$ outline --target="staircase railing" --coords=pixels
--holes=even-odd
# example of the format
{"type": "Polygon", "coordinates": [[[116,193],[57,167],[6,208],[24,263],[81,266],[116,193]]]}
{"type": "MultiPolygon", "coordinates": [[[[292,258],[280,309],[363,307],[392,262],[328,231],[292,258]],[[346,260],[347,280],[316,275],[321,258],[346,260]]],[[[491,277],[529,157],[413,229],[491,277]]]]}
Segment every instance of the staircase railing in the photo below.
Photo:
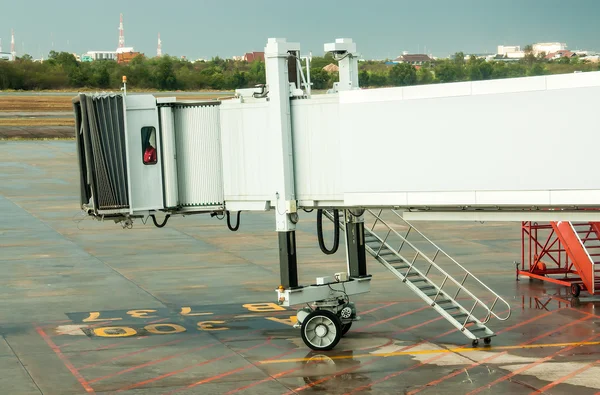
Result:
{"type": "Polygon", "coordinates": [[[510,316],[510,306],[508,302],[482,282],[469,271],[406,220],[395,210],[389,210],[394,216],[394,221],[398,220],[409,228],[403,236],[387,221],[382,217],[383,209],[378,210],[365,210],[365,230],[374,235],[382,242],[375,254],[376,258],[385,247],[393,251],[409,265],[402,274],[406,280],[411,272],[416,272],[425,277],[439,289],[433,301],[435,302],[442,292],[446,293],[444,288],[448,289],[448,285],[453,284],[456,289],[455,295],[448,295],[455,300],[460,296],[472,299],[474,303],[465,322],[471,317],[478,306],[486,312],[485,318],[481,322],[486,323],[492,316],[501,321],[507,320],[510,316]],[[429,257],[412,243],[408,238],[411,234],[417,235],[424,241],[435,249],[433,257],[429,257]],[[435,261],[441,257],[445,257],[451,262],[454,268],[458,268],[461,272],[458,281],[435,261]],[[464,285],[468,282],[475,283],[485,291],[490,297],[491,301],[489,305],[474,294],[464,285]],[[503,304],[506,308],[501,311],[507,312],[506,316],[500,316],[494,310],[497,306],[503,304]],[[432,279],[432,270],[436,271],[442,278],[441,283],[437,284],[432,279]],[[420,257],[425,262],[426,270],[416,268],[416,264],[420,257]],[[412,259],[408,259],[401,253],[407,249],[412,249],[412,259]],[[400,240],[399,247],[395,248],[389,239],[395,237],[400,240]],[[378,234],[377,224],[383,225],[385,236],[378,234]],[[370,215],[373,222],[368,221],[370,215]]]}

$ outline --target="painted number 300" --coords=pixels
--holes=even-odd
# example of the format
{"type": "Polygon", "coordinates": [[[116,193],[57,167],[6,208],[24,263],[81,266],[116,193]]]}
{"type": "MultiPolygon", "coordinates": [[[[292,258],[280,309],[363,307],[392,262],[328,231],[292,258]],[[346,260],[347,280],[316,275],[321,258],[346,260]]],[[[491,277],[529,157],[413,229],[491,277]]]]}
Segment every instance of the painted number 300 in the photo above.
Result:
{"type": "MultiPolygon", "coordinates": [[[[127,326],[109,326],[94,328],[93,331],[96,336],[113,338],[118,337],[128,337],[138,335],[138,330],[127,326]]],[[[144,326],[143,330],[151,334],[159,335],[166,334],[173,334],[185,332],[186,328],[180,325],[171,323],[155,323],[144,326]]],[[[246,304],[242,306],[250,312],[259,313],[272,312],[285,310],[284,308],[273,303],[259,303],[255,304],[246,304]]],[[[210,320],[197,322],[197,329],[203,331],[225,331],[229,329],[222,320],[210,320]]],[[[144,319],[155,318],[158,316],[152,315],[157,310],[131,310],[127,312],[130,317],[144,319]]],[[[105,318],[101,317],[99,312],[91,312],[83,322],[105,322],[122,320],[122,318],[105,318]]],[[[193,313],[190,307],[182,307],[180,313],[182,316],[204,316],[214,314],[209,312],[199,313],[193,313]]],[[[265,318],[284,322],[284,320],[266,317],[265,318]]]]}

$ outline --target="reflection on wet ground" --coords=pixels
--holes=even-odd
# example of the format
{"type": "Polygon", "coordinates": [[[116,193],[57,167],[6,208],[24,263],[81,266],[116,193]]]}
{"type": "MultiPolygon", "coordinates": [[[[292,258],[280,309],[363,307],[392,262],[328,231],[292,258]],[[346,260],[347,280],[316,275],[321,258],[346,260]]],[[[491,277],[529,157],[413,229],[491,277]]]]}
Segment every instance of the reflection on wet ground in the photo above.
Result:
{"type": "MultiPolygon", "coordinates": [[[[374,284],[371,293],[355,298],[361,318],[332,352],[312,352],[303,344],[298,330],[293,328],[295,312],[272,303],[279,275],[277,238],[274,233],[272,213],[243,215],[241,231],[232,234],[219,220],[203,217],[173,218],[163,230],[138,223],[128,232],[111,223],[93,222],[78,213],[78,179],[73,142],[0,142],[0,196],[1,298],[0,386],[4,393],[70,394],[114,392],[137,394],[248,394],[321,393],[325,394],[452,393],[562,393],[594,394],[600,390],[600,343],[598,299],[583,295],[573,300],[567,288],[524,278],[515,282],[514,262],[520,255],[520,226],[516,223],[422,223],[417,226],[507,300],[513,312],[509,320],[488,322],[497,335],[490,346],[475,346],[374,261],[368,261],[374,284]]],[[[320,253],[316,238],[314,214],[301,214],[297,237],[301,283],[311,283],[316,276],[330,274],[345,268],[343,253],[325,257],[320,253]]]]}

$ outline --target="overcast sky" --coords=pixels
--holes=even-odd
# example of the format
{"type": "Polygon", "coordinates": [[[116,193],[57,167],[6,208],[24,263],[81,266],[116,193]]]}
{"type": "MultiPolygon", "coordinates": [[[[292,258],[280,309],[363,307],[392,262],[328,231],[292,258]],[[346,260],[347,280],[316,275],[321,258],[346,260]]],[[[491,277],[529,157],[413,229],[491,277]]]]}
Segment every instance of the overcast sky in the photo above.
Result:
{"type": "Polygon", "coordinates": [[[352,37],[365,58],[395,57],[403,51],[431,53],[436,56],[445,56],[458,51],[470,53],[495,52],[496,45],[524,45],[536,42],[554,41],[567,42],[569,49],[600,50],[600,0],[360,0],[303,0],[299,1],[277,0],[179,0],[175,1],[137,0],[68,1],[64,0],[0,0],[0,35],[5,53],[10,51],[10,29],[14,27],[18,54],[29,53],[38,58],[52,50],[83,53],[89,50],[115,50],[118,43],[119,13],[124,14],[126,44],[150,56],[156,55],[157,33],[161,33],[164,53],[191,58],[231,57],[249,51],[262,51],[268,37],[285,37],[289,41],[300,42],[302,51],[323,54],[323,43],[332,41],[337,37],[352,37]]]}

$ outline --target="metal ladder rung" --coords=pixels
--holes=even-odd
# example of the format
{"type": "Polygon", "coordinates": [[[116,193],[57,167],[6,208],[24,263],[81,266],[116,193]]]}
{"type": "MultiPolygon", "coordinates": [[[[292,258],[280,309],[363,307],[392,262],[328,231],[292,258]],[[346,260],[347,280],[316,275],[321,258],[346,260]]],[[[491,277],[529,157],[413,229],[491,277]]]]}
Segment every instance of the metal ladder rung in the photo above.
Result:
{"type": "Polygon", "coordinates": [[[446,300],[439,300],[435,302],[438,304],[438,305],[450,303],[452,303],[455,301],[448,299],[444,299],[446,300]]]}
{"type": "Polygon", "coordinates": [[[425,282],[429,281],[428,279],[424,278],[419,278],[417,279],[411,279],[410,281],[413,283],[421,282],[425,282]]]}
{"type": "MultiPolygon", "coordinates": [[[[452,306],[442,307],[442,309],[446,311],[450,310],[459,309],[459,306],[455,305],[456,306],[452,306]]],[[[465,316],[468,314],[464,313],[462,313],[466,315],[465,316]]]]}
{"type": "Polygon", "coordinates": [[[400,258],[395,258],[393,259],[387,260],[387,262],[391,264],[392,263],[398,263],[405,262],[404,259],[400,258]]]}
{"type": "Polygon", "coordinates": [[[478,328],[469,329],[469,331],[473,333],[473,332],[477,332],[484,331],[488,329],[487,327],[476,327],[478,328]]]}
{"type": "Polygon", "coordinates": [[[432,289],[436,289],[436,287],[432,286],[427,286],[423,287],[416,287],[422,291],[432,289]]]}

